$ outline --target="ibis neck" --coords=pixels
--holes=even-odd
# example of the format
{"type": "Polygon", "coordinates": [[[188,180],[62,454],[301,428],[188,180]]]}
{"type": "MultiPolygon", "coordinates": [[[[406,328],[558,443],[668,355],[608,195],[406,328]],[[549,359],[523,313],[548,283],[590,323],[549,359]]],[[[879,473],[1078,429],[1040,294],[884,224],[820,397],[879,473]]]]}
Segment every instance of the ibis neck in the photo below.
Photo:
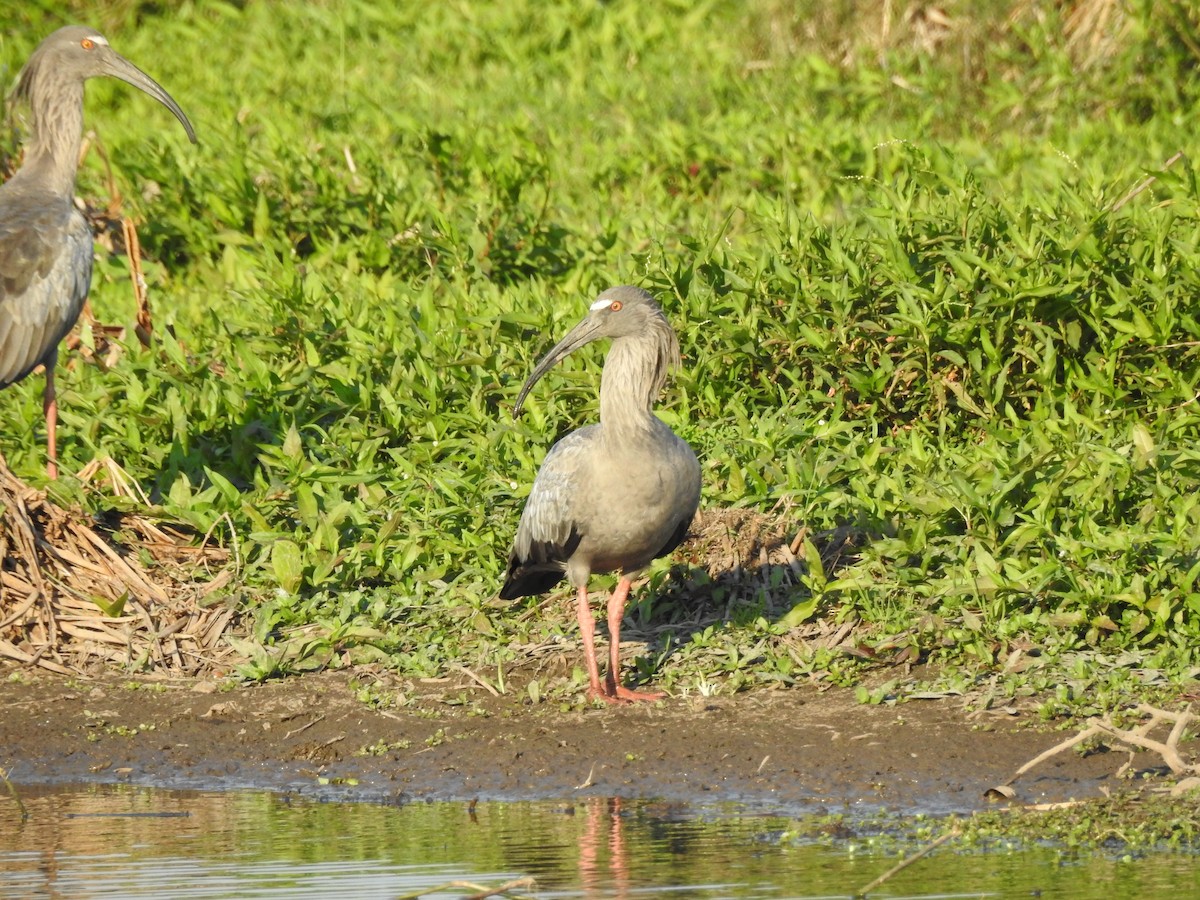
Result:
{"type": "Polygon", "coordinates": [[[83,119],[83,82],[72,81],[66,85],[57,85],[52,103],[36,83],[31,92],[32,135],[28,145],[22,171],[29,170],[30,176],[37,177],[41,184],[56,194],[72,197],[82,139],[83,119]]]}
{"type": "Polygon", "coordinates": [[[662,386],[658,371],[658,355],[636,338],[622,338],[614,341],[607,356],[601,377],[600,396],[600,420],[605,433],[617,439],[647,432],[658,425],[658,419],[653,415],[652,406],[662,386]]]}

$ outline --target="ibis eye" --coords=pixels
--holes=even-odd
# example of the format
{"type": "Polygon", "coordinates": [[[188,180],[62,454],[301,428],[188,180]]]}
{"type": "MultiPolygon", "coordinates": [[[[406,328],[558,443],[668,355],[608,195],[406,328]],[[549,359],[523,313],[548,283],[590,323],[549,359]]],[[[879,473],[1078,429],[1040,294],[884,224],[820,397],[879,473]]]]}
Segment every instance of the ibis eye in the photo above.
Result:
{"type": "Polygon", "coordinates": [[[614,300],[610,306],[610,311],[617,312],[621,310],[623,306],[622,302],[619,300],[614,300]]]}
{"type": "Polygon", "coordinates": [[[95,45],[94,41],[90,38],[85,38],[81,40],[80,45],[83,49],[89,51],[93,49],[95,45]]]}

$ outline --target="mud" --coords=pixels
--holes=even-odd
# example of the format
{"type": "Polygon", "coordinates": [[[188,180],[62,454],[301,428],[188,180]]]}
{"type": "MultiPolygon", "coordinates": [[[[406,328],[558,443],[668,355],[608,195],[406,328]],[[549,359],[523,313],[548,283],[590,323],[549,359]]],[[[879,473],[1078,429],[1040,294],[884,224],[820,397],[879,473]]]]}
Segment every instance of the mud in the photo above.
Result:
{"type": "MultiPolygon", "coordinates": [[[[131,782],[144,785],[214,789],[254,787],[344,798],[400,803],[428,799],[539,799],[609,796],[688,802],[726,801],[790,812],[873,810],[940,813],[972,811],[988,805],[983,793],[1064,737],[1028,711],[971,712],[956,698],[873,706],[858,703],[849,691],[794,688],[722,697],[670,698],[652,705],[584,709],[532,703],[523,691],[494,696],[467,679],[431,684],[390,684],[385,673],[330,672],[232,688],[215,682],[115,677],[67,678],[0,666],[0,763],[15,783],[131,782]],[[404,696],[401,706],[375,710],[365,700],[404,696]]],[[[1116,772],[1126,753],[1059,754],[1017,783],[1019,801],[1041,802],[1093,797],[1119,784],[1116,772]]]]}

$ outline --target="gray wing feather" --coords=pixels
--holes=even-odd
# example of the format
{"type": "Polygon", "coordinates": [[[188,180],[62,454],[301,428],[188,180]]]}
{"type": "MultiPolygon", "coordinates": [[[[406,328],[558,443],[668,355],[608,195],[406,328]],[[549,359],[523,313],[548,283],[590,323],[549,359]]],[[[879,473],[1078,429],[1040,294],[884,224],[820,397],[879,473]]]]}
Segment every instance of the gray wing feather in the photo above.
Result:
{"type": "Polygon", "coordinates": [[[66,201],[45,196],[5,191],[0,192],[0,388],[20,380],[39,364],[54,364],[58,344],[76,322],[90,288],[93,257],[92,237],[85,218],[66,201]]]}
{"type": "Polygon", "coordinates": [[[587,479],[581,468],[585,459],[592,425],[570,433],[557,442],[547,454],[538,473],[522,514],[513,548],[514,556],[527,560],[534,545],[567,546],[576,530],[576,509],[580,494],[580,486],[587,479]]]}
{"type": "Polygon", "coordinates": [[[523,511],[509,559],[507,575],[499,595],[503,600],[538,594],[552,588],[565,576],[567,563],[583,538],[576,521],[580,487],[588,483],[588,475],[582,470],[594,426],[589,426],[568,435],[555,444],[545,457],[523,511]]]}

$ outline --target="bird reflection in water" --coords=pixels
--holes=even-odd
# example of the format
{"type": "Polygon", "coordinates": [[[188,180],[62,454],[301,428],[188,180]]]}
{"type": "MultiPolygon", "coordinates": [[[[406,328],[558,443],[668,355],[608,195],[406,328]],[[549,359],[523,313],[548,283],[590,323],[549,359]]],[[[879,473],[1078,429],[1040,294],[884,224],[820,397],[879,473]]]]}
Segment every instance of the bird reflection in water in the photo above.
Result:
{"type": "Polygon", "coordinates": [[[628,895],[630,884],[628,859],[624,843],[621,798],[588,798],[585,828],[579,840],[579,864],[580,884],[585,896],[601,895],[622,898],[628,895]],[[607,856],[601,851],[607,847],[607,856]]]}

